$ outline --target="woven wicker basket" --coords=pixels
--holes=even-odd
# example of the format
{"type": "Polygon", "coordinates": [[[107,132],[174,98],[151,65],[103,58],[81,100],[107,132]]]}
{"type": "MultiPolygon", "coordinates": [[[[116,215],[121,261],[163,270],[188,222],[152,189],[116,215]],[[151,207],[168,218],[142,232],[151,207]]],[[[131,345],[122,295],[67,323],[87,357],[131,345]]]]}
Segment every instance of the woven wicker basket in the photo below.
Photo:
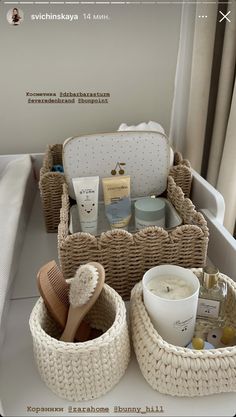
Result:
{"type": "MultiPolygon", "coordinates": [[[[66,181],[63,173],[55,172],[51,171],[53,165],[59,164],[62,165],[62,154],[63,144],[56,144],[54,145],[49,145],[45,153],[43,161],[43,165],[40,171],[40,178],[39,185],[41,197],[44,218],[47,232],[57,232],[60,219],[61,200],[63,185],[66,181]]],[[[189,162],[183,159],[180,153],[176,152],[174,156],[174,165],[170,170],[170,175],[172,175],[177,185],[181,187],[186,197],[189,197],[191,188],[192,176],[189,162]]]]}
{"type": "Polygon", "coordinates": [[[174,179],[169,175],[168,180],[167,196],[182,218],[184,224],[169,232],[160,227],[148,227],[134,234],[121,230],[116,229],[102,233],[98,238],[87,233],[78,232],[70,235],[68,230],[70,205],[67,188],[65,184],[62,199],[61,219],[58,231],[58,249],[61,266],[65,278],[71,278],[80,265],[89,261],[97,261],[103,264],[106,271],[106,282],[110,285],[126,300],[130,298],[130,292],[133,287],[142,277],[145,271],[153,266],[165,263],[174,264],[186,267],[200,267],[205,266],[208,242],[208,231],[207,224],[203,216],[196,211],[190,199],[185,198],[182,189],[176,186],[174,179]]]}
{"type": "MultiPolygon", "coordinates": [[[[150,385],[156,390],[162,393],[174,396],[199,396],[225,392],[236,391],[236,346],[228,347],[217,349],[197,351],[175,346],[164,341],[153,326],[143,303],[142,294],[142,283],[140,282],[133,288],[131,296],[131,325],[133,342],[136,355],[142,374],[150,385]]],[[[228,294],[226,311],[225,316],[226,324],[235,326],[236,318],[236,283],[221,273],[221,279],[228,283],[228,294]]],[[[199,320],[198,326],[203,329],[203,323],[199,320]]]]}
{"type": "Polygon", "coordinates": [[[192,181],[192,176],[190,162],[187,160],[182,158],[182,157],[181,153],[175,151],[174,156],[174,164],[171,168],[168,175],[172,176],[177,186],[179,186],[182,190],[186,198],[189,198],[190,196],[192,181]]]}
{"type": "Polygon", "coordinates": [[[60,220],[60,213],[61,203],[62,187],[65,182],[65,177],[63,173],[55,172],[51,172],[52,166],[58,164],[62,165],[62,144],[57,144],[48,146],[43,161],[43,165],[40,171],[40,177],[39,186],[46,229],[47,232],[57,232],[58,225],[60,220]]]}
{"type": "Polygon", "coordinates": [[[40,375],[49,388],[60,397],[73,401],[87,400],[99,397],[111,389],[117,384],[127,368],[130,356],[130,344],[126,316],[126,311],[124,303],[119,295],[111,288],[106,283],[99,298],[90,312],[86,317],[93,327],[100,329],[104,332],[103,335],[93,340],[81,343],[68,343],[57,340],[60,334],[59,330],[54,322],[48,314],[42,299],[40,298],[33,309],[30,318],[30,328],[33,339],[34,353],[40,375]]]}

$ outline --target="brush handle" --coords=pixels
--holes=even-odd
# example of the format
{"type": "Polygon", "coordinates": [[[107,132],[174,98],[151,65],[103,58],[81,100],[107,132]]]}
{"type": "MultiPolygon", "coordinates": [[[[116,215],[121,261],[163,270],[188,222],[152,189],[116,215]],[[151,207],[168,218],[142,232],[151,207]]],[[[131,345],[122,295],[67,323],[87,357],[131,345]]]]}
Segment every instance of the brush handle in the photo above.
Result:
{"type": "Polygon", "coordinates": [[[75,336],[75,342],[84,342],[89,340],[91,336],[91,333],[92,329],[90,325],[90,324],[83,320],[80,325],[77,329],[75,336]]]}
{"type": "MultiPolygon", "coordinates": [[[[70,304],[66,325],[62,334],[60,340],[66,342],[73,342],[78,328],[86,314],[88,313],[98,298],[102,290],[104,283],[105,277],[105,273],[104,269],[102,265],[96,262],[89,263],[97,269],[99,276],[96,288],[95,289],[85,304],[74,307],[70,304]]],[[[82,340],[84,335],[81,335],[80,340],[82,340]]]]}
{"type": "Polygon", "coordinates": [[[83,306],[74,308],[71,305],[69,308],[67,320],[66,325],[62,334],[60,340],[66,342],[74,342],[75,337],[77,330],[81,323],[88,310],[86,305],[83,306]]]}

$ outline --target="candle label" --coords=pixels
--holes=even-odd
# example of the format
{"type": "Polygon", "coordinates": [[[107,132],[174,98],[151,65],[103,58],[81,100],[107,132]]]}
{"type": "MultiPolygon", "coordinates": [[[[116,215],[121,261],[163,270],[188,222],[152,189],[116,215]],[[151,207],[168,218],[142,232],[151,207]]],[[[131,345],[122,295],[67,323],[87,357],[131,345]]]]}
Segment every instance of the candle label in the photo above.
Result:
{"type": "Polygon", "coordinates": [[[190,324],[191,324],[194,318],[192,315],[191,317],[185,320],[181,321],[182,320],[176,320],[178,321],[174,322],[174,328],[178,329],[179,331],[184,332],[188,330],[189,323],[190,324]]]}
{"type": "Polygon", "coordinates": [[[212,300],[207,299],[199,298],[198,303],[197,315],[199,316],[211,318],[218,318],[219,316],[220,305],[220,301],[212,300]]]}

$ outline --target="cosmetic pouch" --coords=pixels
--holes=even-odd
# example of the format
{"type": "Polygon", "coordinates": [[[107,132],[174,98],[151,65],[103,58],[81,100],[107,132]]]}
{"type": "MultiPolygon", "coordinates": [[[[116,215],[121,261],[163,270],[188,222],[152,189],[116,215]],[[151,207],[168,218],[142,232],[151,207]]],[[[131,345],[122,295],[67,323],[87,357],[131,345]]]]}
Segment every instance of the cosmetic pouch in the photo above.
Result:
{"type": "MultiPolygon", "coordinates": [[[[80,177],[97,176],[102,178],[117,174],[131,175],[131,197],[147,196],[152,194],[159,195],[165,191],[167,184],[167,178],[170,167],[170,148],[168,139],[164,133],[145,131],[122,131],[112,133],[96,134],[70,138],[65,141],[63,145],[63,162],[65,177],[68,187],[70,197],[75,198],[72,182],[72,178],[80,177]]],[[[100,181],[99,200],[103,200],[102,186],[100,181]]]]}

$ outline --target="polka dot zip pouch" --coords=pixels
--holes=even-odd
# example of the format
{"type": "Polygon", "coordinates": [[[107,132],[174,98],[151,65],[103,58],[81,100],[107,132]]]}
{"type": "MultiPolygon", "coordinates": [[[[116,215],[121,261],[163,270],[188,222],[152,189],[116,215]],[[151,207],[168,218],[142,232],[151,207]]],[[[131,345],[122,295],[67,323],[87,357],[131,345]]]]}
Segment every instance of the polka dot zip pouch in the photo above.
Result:
{"type": "Polygon", "coordinates": [[[170,148],[168,139],[163,133],[148,131],[121,131],[112,133],[102,133],[69,138],[64,142],[63,149],[63,163],[66,180],[69,187],[69,193],[70,197],[75,198],[72,182],[72,178],[94,176],[100,176],[99,200],[103,199],[101,182],[101,178],[108,177],[114,175],[130,175],[131,179],[131,196],[134,197],[146,196],[154,194],[159,195],[166,189],[168,172],[170,167],[170,148]]]}

